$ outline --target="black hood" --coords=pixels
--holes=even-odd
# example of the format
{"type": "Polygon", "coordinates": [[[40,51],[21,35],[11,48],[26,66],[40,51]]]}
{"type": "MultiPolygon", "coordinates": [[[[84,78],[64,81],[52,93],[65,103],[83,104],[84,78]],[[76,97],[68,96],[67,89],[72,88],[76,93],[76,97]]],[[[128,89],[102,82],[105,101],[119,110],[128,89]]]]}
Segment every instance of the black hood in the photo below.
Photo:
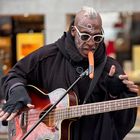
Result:
{"type": "MultiPolygon", "coordinates": [[[[82,61],[88,61],[87,58],[82,57],[79,52],[75,45],[74,39],[73,38],[69,30],[68,32],[64,32],[63,36],[56,42],[56,44],[64,56],[71,61],[73,61],[77,63],[81,62],[82,61]]],[[[95,50],[94,58],[95,66],[96,66],[101,63],[102,63],[106,56],[106,51],[104,42],[101,42],[96,51],[95,50]]]]}

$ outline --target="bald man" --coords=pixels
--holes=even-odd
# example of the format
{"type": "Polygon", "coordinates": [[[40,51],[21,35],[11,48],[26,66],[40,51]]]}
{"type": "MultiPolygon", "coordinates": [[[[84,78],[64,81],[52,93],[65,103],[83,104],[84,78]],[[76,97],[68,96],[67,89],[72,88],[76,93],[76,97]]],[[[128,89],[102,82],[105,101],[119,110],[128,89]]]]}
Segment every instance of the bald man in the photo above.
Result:
{"type": "MultiPolygon", "coordinates": [[[[56,119],[57,111],[55,115],[50,117],[53,121],[53,125],[49,125],[46,121],[41,122],[30,135],[28,135],[26,140],[34,139],[38,140],[42,139],[65,140],[122,140],[133,127],[135,123],[137,110],[136,108],[129,109],[129,107],[123,111],[123,106],[119,112],[117,108],[120,104],[113,104],[117,100],[124,98],[137,96],[138,90],[138,86],[132,81],[130,81],[119,64],[115,59],[106,56],[106,53],[104,41],[104,35],[102,25],[102,20],[100,14],[94,9],[90,7],[84,7],[77,13],[74,21],[70,26],[69,31],[64,33],[61,38],[54,43],[44,46],[17,62],[9,72],[2,80],[3,82],[1,87],[5,96],[6,102],[0,112],[0,120],[6,120],[10,122],[13,121],[15,127],[10,127],[9,132],[10,134],[10,138],[20,139],[21,140],[34,124],[38,120],[40,115],[44,111],[42,108],[36,117],[32,115],[32,111],[37,113],[37,105],[41,106],[45,97],[42,100],[41,95],[37,97],[36,102],[34,102],[27,89],[29,85],[41,94],[40,90],[37,90],[37,87],[44,89],[50,94],[46,95],[53,105],[59,98],[59,92],[51,92],[59,88],[67,89],[74,83],[76,79],[84,73],[83,77],[80,79],[72,89],[74,93],[75,97],[72,101],[64,100],[57,106],[61,108],[64,107],[69,108],[69,112],[60,111],[59,113],[63,119],[56,119]],[[20,117],[24,115],[19,115],[23,107],[29,107],[28,115],[23,119],[27,121],[22,127],[20,117]],[[93,83],[97,73],[94,73],[94,68],[97,72],[100,66],[102,66],[100,77],[99,77],[94,89],[90,88],[92,83],[93,83]],[[71,110],[70,104],[71,106],[75,102],[75,109],[71,110]],[[100,102],[105,101],[104,103],[97,106],[96,102],[100,102]],[[107,100],[111,100],[110,104],[105,104],[107,100]],[[87,68],[89,72],[83,73],[87,68]],[[34,120],[32,124],[29,120],[34,120]],[[79,110],[75,110],[79,106],[79,110]],[[115,105],[115,108],[111,107],[115,105]],[[67,104],[64,102],[68,101],[67,104]],[[90,105],[85,105],[90,103],[90,105]]],[[[47,100],[45,106],[42,107],[44,108],[48,107],[47,100]]]]}

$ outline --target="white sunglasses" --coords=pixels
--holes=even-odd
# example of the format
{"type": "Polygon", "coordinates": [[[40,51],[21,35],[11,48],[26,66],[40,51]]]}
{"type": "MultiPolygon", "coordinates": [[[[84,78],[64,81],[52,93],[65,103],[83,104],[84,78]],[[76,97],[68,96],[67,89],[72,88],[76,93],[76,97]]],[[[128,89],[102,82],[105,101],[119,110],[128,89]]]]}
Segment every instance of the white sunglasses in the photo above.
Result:
{"type": "Polygon", "coordinates": [[[104,35],[99,34],[95,35],[92,36],[92,35],[85,33],[81,33],[76,26],[73,26],[76,30],[78,32],[79,36],[82,41],[86,42],[90,40],[92,37],[92,39],[95,43],[99,43],[103,40],[104,36],[104,35]]]}

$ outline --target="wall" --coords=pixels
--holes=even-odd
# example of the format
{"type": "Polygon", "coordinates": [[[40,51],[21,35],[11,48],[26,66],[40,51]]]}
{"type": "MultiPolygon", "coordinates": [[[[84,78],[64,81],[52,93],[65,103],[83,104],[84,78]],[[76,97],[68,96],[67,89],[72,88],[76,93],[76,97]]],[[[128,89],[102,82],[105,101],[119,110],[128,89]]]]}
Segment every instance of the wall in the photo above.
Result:
{"type": "Polygon", "coordinates": [[[94,7],[97,10],[101,12],[108,12],[131,11],[138,11],[140,10],[139,5],[140,5],[140,1],[138,0],[120,0],[114,1],[116,0],[26,0],[20,1],[22,0],[11,0],[5,1],[7,0],[0,0],[0,15],[4,15],[23,14],[27,13],[30,14],[43,14],[45,15],[45,19],[46,25],[45,23],[46,35],[46,43],[50,43],[54,41],[59,37],[61,36],[65,29],[66,23],[66,13],[74,13],[78,11],[81,7],[85,5],[94,7]]]}

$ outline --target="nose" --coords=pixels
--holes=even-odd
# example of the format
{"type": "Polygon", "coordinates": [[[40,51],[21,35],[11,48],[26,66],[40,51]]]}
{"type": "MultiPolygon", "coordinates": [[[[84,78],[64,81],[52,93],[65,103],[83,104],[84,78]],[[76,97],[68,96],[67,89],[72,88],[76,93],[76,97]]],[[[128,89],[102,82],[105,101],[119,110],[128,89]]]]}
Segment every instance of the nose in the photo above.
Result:
{"type": "Polygon", "coordinates": [[[95,42],[92,37],[91,37],[89,41],[87,42],[89,46],[93,47],[94,45],[95,47],[95,42]]]}

